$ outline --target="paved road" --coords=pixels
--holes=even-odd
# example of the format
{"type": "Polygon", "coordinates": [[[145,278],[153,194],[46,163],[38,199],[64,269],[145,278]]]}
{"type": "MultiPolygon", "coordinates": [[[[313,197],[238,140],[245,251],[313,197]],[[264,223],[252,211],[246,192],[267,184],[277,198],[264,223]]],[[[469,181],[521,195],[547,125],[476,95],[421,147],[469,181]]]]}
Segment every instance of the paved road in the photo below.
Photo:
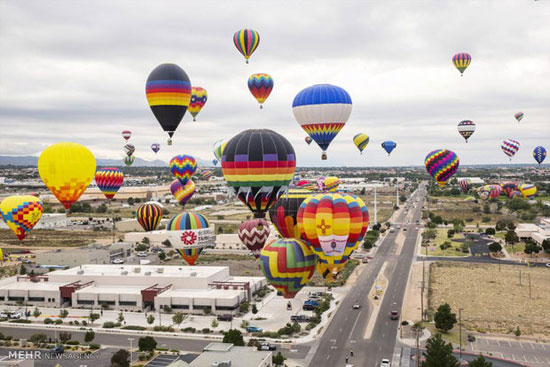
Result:
{"type": "MultiPolygon", "coordinates": [[[[401,309],[414,252],[418,232],[413,224],[403,224],[403,228],[407,228],[405,241],[400,254],[396,255],[397,248],[396,238],[400,231],[389,233],[379,246],[378,250],[374,258],[360,275],[355,285],[342,301],[339,309],[318,344],[314,345],[312,351],[313,357],[308,365],[314,367],[325,367],[344,366],[346,357],[352,347],[354,352],[354,357],[350,357],[349,362],[356,366],[369,367],[377,366],[381,358],[392,358],[395,346],[398,321],[390,320],[388,314],[392,309],[399,310],[401,309]],[[367,297],[384,263],[387,263],[385,273],[389,281],[370,339],[364,339],[366,329],[372,309],[369,305],[367,297]],[[362,305],[361,309],[353,311],[352,307],[356,300],[362,305]]],[[[423,197],[417,193],[414,198],[420,198],[420,203],[414,205],[412,222],[420,219],[423,197]]],[[[401,213],[396,220],[399,224],[404,222],[407,214],[401,213]]]]}
{"type": "MultiPolygon", "coordinates": [[[[480,263],[497,264],[508,265],[527,266],[527,264],[512,260],[505,260],[495,259],[488,256],[478,256],[456,257],[447,257],[425,256],[418,256],[417,260],[422,260],[423,257],[427,261],[452,261],[461,262],[480,263]]],[[[530,266],[543,267],[545,267],[545,263],[531,263],[530,266]]]]}

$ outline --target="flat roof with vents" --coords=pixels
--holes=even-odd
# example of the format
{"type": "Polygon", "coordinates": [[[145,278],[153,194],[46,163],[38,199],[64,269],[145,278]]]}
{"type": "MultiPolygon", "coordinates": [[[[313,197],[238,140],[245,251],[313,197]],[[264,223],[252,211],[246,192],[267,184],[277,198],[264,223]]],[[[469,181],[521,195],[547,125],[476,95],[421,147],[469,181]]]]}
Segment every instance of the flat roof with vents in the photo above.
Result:
{"type": "Polygon", "coordinates": [[[62,275],[77,275],[100,276],[120,276],[123,271],[129,272],[124,276],[133,277],[139,277],[146,276],[146,272],[157,277],[161,276],[169,278],[176,277],[193,277],[200,278],[209,277],[223,271],[227,271],[227,267],[221,266],[173,266],[151,265],[114,265],[90,264],[64,270],[60,270],[53,273],[57,276],[62,275]]]}

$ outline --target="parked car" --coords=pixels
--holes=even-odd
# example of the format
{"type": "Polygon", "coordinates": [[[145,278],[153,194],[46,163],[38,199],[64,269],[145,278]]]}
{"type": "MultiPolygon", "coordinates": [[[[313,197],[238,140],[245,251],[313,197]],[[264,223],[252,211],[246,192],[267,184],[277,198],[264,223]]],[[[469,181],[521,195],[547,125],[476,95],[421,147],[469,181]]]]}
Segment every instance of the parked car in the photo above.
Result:
{"type": "Polygon", "coordinates": [[[471,334],[467,334],[467,341],[470,342],[474,342],[476,340],[475,336],[471,334]]]}
{"type": "Polygon", "coordinates": [[[217,320],[220,321],[232,321],[233,317],[231,314],[219,314],[221,315],[217,315],[217,320]]]}
{"type": "Polygon", "coordinates": [[[314,300],[308,300],[304,302],[303,306],[303,310],[313,310],[321,304],[318,301],[314,300]]]}
{"type": "Polygon", "coordinates": [[[125,261],[121,258],[114,258],[116,259],[112,259],[111,262],[113,264],[123,264],[124,262],[125,261]]]}
{"type": "Polygon", "coordinates": [[[278,348],[274,345],[267,342],[262,342],[258,348],[258,350],[267,351],[273,351],[277,349],[278,348]]]}
{"type": "Polygon", "coordinates": [[[20,319],[22,316],[21,312],[17,311],[13,312],[12,312],[8,314],[8,318],[13,319],[20,319]]]}
{"type": "Polygon", "coordinates": [[[550,263],[546,263],[545,266],[549,268],[550,268],[550,263]]]}
{"type": "Polygon", "coordinates": [[[366,263],[364,264],[368,263],[368,259],[367,258],[363,258],[362,261],[362,263],[366,263]]]}
{"type": "Polygon", "coordinates": [[[250,333],[256,332],[260,332],[264,331],[259,327],[255,326],[248,326],[247,328],[247,332],[252,332],[250,333]]]}
{"type": "Polygon", "coordinates": [[[147,257],[147,253],[143,251],[139,251],[141,252],[137,252],[137,256],[140,257],[147,257]]]}
{"type": "Polygon", "coordinates": [[[398,320],[399,318],[399,311],[398,311],[395,310],[390,312],[390,316],[391,320],[398,320]]]}
{"type": "Polygon", "coordinates": [[[0,318],[6,319],[9,318],[9,312],[7,311],[2,311],[4,312],[0,312],[0,318]]]}
{"type": "Polygon", "coordinates": [[[391,367],[391,362],[387,359],[382,359],[380,363],[380,367],[391,367]]]}
{"type": "Polygon", "coordinates": [[[64,352],[64,347],[61,345],[50,349],[50,353],[57,354],[63,354],[64,352]]]}
{"type": "Polygon", "coordinates": [[[292,315],[290,318],[291,321],[294,322],[308,322],[310,321],[310,317],[306,315],[292,315]]]}

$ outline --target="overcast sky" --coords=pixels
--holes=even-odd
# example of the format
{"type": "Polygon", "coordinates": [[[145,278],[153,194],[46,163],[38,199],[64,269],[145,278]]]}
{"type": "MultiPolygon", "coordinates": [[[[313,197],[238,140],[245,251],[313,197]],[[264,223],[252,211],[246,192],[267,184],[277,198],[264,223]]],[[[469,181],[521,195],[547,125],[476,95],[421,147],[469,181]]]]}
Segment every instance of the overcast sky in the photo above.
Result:
{"type": "Polygon", "coordinates": [[[288,137],[296,150],[298,166],[358,166],[421,165],[428,151],[445,147],[458,153],[461,164],[508,163],[508,159],[499,147],[504,138],[518,139],[522,145],[512,162],[533,164],[532,149],[539,144],[550,150],[550,0],[440,1],[229,1],[28,1],[0,1],[0,155],[38,155],[46,146],[59,141],[76,141],[89,147],[97,158],[123,158],[121,130],[131,129],[137,157],[154,160],[150,143],[162,143],[157,158],[168,161],[174,154],[185,153],[212,160],[212,145],[218,138],[228,138],[247,128],[270,128],[288,137]],[[176,132],[173,147],[166,146],[166,136],[147,105],[143,86],[151,70],[165,61],[178,64],[187,72],[193,85],[207,89],[209,100],[194,123],[188,113],[176,132]],[[320,147],[304,143],[305,134],[292,115],[292,98],[302,89],[316,83],[331,83],[347,89],[353,100],[352,117],[328,149],[328,161],[320,161],[320,147]],[[248,66],[232,42],[233,32],[245,26],[259,31],[261,41],[248,66]],[[259,72],[271,73],[275,86],[262,111],[247,89],[248,75],[259,72]],[[456,52],[470,52],[473,61],[462,78],[450,60],[456,52]],[[477,129],[467,145],[457,131],[457,123],[466,119],[475,121],[477,129]],[[361,156],[351,141],[358,131],[370,135],[370,143],[361,156]],[[396,140],[397,147],[389,158],[380,145],[383,140],[396,140]],[[515,121],[514,114],[520,110],[526,114],[520,125],[515,121]]]}

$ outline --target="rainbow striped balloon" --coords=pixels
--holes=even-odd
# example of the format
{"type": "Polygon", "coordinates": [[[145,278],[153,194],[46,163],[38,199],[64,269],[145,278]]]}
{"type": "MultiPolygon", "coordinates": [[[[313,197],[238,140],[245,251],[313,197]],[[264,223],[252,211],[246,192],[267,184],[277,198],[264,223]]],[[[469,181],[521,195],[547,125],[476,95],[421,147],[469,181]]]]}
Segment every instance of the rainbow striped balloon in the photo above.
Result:
{"type": "Polygon", "coordinates": [[[518,122],[518,123],[523,119],[524,115],[524,113],[523,112],[519,112],[514,115],[514,116],[518,122]]]}
{"type": "Polygon", "coordinates": [[[150,201],[143,204],[137,209],[136,214],[136,218],[138,222],[142,227],[146,231],[151,231],[155,230],[158,226],[162,218],[163,212],[163,207],[159,203],[150,201]]]}
{"type": "Polygon", "coordinates": [[[210,225],[206,217],[196,212],[192,211],[186,211],[172,217],[165,228],[170,231],[209,228],[210,225]]]}
{"type": "Polygon", "coordinates": [[[520,143],[518,141],[511,139],[508,139],[504,140],[501,146],[501,148],[505,154],[509,157],[509,158],[511,162],[512,157],[516,154],[520,147],[520,143]]]}
{"type": "Polygon", "coordinates": [[[189,266],[193,266],[196,262],[201,253],[202,253],[203,247],[183,247],[185,248],[181,248],[175,249],[178,253],[186,262],[189,266]]]}
{"type": "Polygon", "coordinates": [[[37,197],[30,195],[17,195],[7,197],[0,202],[0,213],[5,223],[15,234],[20,241],[24,239],[41,218],[44,210],[43,204],[37,197]]]}
{"type": "Polygon", "coordinates": [[[305,242],[298,239],[284,238],[273,242],[265,246],[260,253],[260,267],[266,278],[271,285],[283,294],[283,298],[294,298],[299,291],[307,284],[313,275],[317,261],[317,258],[305,242]]]}
{"type": "Polygon", "coordinates": [[[191,199],[194,194],[196,190],[196,186],[194,182],[190,180],[183,186],[178,180],[174,180],[171,185],[170,189],[173,195],[179,203],[183,206],[191,199]]]}
{"type": "Polygon", "coordinates": [[[193,116],[193,121],[196,121],[196,117],[201,110],[204,106],[207,101],[208,97],[207,91],[200,87],[192,87],[192,92],[190,101],[188,109],[189,113],[193,116]]]}
{"type": "Polygon", "coordinates": [[[123,184],[124,179],[124,175],[122,171],[115,167],[106,167],[98,170],[95,175],[95,181],[99,189],[100,189],[107,199],[112,199],[116,194],[123,184]]]}
{"type": "Polygon", "coordinates": [[[213,175],[212,171],[208,170],[204,170],[201,174],[201,177],[205,179],[207,181],[211,180],[210,179],[213,175]]]}
{"type": "Polygon", "coordinates": [[[449,179],[455,174],[459,167],[459,159],[456,153],[446,149],[440,149],[430,152],[425,159],[425,166],[427,171],[434,179],[439,186],[443,188],[449,179]]]}
{"type": "Polygon", "coordinates": [[[272,90],[274,85],[273,78],[268,74],[262,73],[258,73],[250,76],[248,80],[248,87],[251,93],[260,105],[260,109],[263,109],[263,104],[270,94],[272,90]]]}
{"type": "Polygon", "coordinates": [[[467,67],[470,65],[472,57],[467,53],[459,53],[455,55],[454,55],[452,59],[452,61],[455,67],[460,71],[461,75],[462,76],[467,67]]]}
{"type": "Polygon", "coordinates": [[[519,186],[519,190],[524,197],[529,199],[533,198],[536,194],[537,190],[536,186],[532,184],[523,184],[519,186]]]}
{"type": "Polygon", "coordinates": [[[238,31],[234,33],[233,40],[235,46],[238,50],[245,58],[247,64],[248,64],[248,60],[252,54],[258,46],[260,42],[260,37],[257,31],[250,29],[245,28],[238,31]]]}
{"type": "Polygon", "coordinates": [[[178,155],[172,158],[169,164],[169,167],[174,177],[183,185],[185,185],[196,171],[197,165],[195,158],[189,155],[181,154],[183,155],[178,155]]]}

